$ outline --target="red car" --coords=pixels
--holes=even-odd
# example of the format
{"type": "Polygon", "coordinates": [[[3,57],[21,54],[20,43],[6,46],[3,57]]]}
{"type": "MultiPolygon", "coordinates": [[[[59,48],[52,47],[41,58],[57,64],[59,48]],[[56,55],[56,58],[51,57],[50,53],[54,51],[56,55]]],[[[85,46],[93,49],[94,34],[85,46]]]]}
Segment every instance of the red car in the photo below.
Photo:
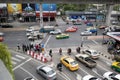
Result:
{"type": "Polygon", "coordinates": [[[2,37],[0,37],[0,42],[3,42],[4,38],[2,37]]]}
{"type": "Polygon", "coordinates": [[[104,25],[101,25],[100,27],[99,25],[99,29],[104,29],[109,26],[104,25]]]}
{"type": "Polygon", "coordinates": [[[66,29],[65,32],[76,32],[78,30],[72,27],[70,27],[66,29]]]}
{"type": "Polygon", "coordinates": [[[76,26],[73,26],[71,27],[75,29],[78,30],[78,27],[76,26]]]}

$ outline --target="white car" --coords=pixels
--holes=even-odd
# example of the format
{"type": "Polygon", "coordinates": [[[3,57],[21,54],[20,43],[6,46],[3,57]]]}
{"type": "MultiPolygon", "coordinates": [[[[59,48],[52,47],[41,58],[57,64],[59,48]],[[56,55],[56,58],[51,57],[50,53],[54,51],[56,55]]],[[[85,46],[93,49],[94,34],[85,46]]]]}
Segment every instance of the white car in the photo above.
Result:
{"type": "Polygon", "coordinates": [[[91,75],[87,75],[83,77],[82,80],[101,80],[101,79],[91,75]]]}
{"type": "Polygon", "coordinates": [[[4,33],[2,32],[0,32],[0,36],[3,37],[4,35],[4,33]]]}
{"type": "Polygon", "coordinates": [[[119,74],[112,72],[106,72],[103,74],[104,80],[120,80],[120,74],[119,74]]]}
{"type": "Polygon", "coordinates": [[[98,59],[100,55],[100,52],[96,51],[97,50],[88,49],[87,50],[83,50],[83,53],[88,54],[91,58],[96,59],[98,59]]]}
{"type": "Polygon", "coordinates": [[[58,34],[61,34],[62,33],[60,29],[56,29],[55,31],[50,31],[50,34],[56,34],[54,35],[58,34]]]}
{"type": "Polygon", "coordinates": [[[30,27],[26,29],[26,32],[30,32],[34,31],[34,27],[30,27]]]}
{"type": "Polygon", "coordinates": [[[84,31],[79,34],[82,36],[88,36],[92,35],[92,32],[88,31],[84,31]]]}

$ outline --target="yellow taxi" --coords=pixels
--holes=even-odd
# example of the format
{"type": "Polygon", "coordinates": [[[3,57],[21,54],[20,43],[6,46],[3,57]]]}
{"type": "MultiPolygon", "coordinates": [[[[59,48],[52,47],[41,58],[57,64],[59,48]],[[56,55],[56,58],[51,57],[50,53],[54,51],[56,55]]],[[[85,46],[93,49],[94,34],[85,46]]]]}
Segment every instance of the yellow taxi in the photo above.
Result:
{"type": "Polygon", "coordinates": [[[120,62],[113,62],[111,66],[112,69],[118,72],[120,72],[120,62]]]}
{"type": "Polygon", "coordinates": [[[63,56],[63,58],[62,56],[60,60],[62,64],[68,68],[70,69],[68,70],[74,71],[79,69],[79,65],[78,64],[75,60],[70,57],[66,56],[63,56]]]}

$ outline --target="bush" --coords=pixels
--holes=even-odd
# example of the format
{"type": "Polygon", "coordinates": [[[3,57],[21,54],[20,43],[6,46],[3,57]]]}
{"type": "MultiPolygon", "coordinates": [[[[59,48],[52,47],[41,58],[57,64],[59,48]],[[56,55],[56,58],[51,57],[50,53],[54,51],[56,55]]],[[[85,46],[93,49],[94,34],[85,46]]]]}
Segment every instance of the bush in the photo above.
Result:
{"type": "Polygon", "coordinates": [[[3,62],[6,67],[11,74],[13,78],[13,80],[14,80],[14,76],[12,68],[13,68],[12,65],[11,60],[11,56],[8,50],[7,46],[3,45],[5,44],[0,43],[0,58],[3,62]]]}

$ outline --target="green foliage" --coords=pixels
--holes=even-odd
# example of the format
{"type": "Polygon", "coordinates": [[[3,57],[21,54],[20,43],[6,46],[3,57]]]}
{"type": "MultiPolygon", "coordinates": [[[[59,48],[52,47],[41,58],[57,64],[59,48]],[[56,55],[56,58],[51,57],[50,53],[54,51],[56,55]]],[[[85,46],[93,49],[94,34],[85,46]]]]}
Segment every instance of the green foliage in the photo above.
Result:
{"type": "Polygon", "coordinates": [[[120,4],[116,4],[113,9],[113,10],[118,11],[120,11],[120,4]]]}
{"type": "Polygon", "coordinates": [[[87,8],[87,4],[57,4],[57,8],[60,9],[64,10],[65,11],[83,11],[87,8]]]}
{"type": "Polygon", "coordinates": [[[0,58],[3,62],[6,67],[11,74],[14,80],[14,75],[12,69],[11,56],[9,51],[8,50],[7,46],[3,45],[5,44],[0,43],[0,58]]]}

